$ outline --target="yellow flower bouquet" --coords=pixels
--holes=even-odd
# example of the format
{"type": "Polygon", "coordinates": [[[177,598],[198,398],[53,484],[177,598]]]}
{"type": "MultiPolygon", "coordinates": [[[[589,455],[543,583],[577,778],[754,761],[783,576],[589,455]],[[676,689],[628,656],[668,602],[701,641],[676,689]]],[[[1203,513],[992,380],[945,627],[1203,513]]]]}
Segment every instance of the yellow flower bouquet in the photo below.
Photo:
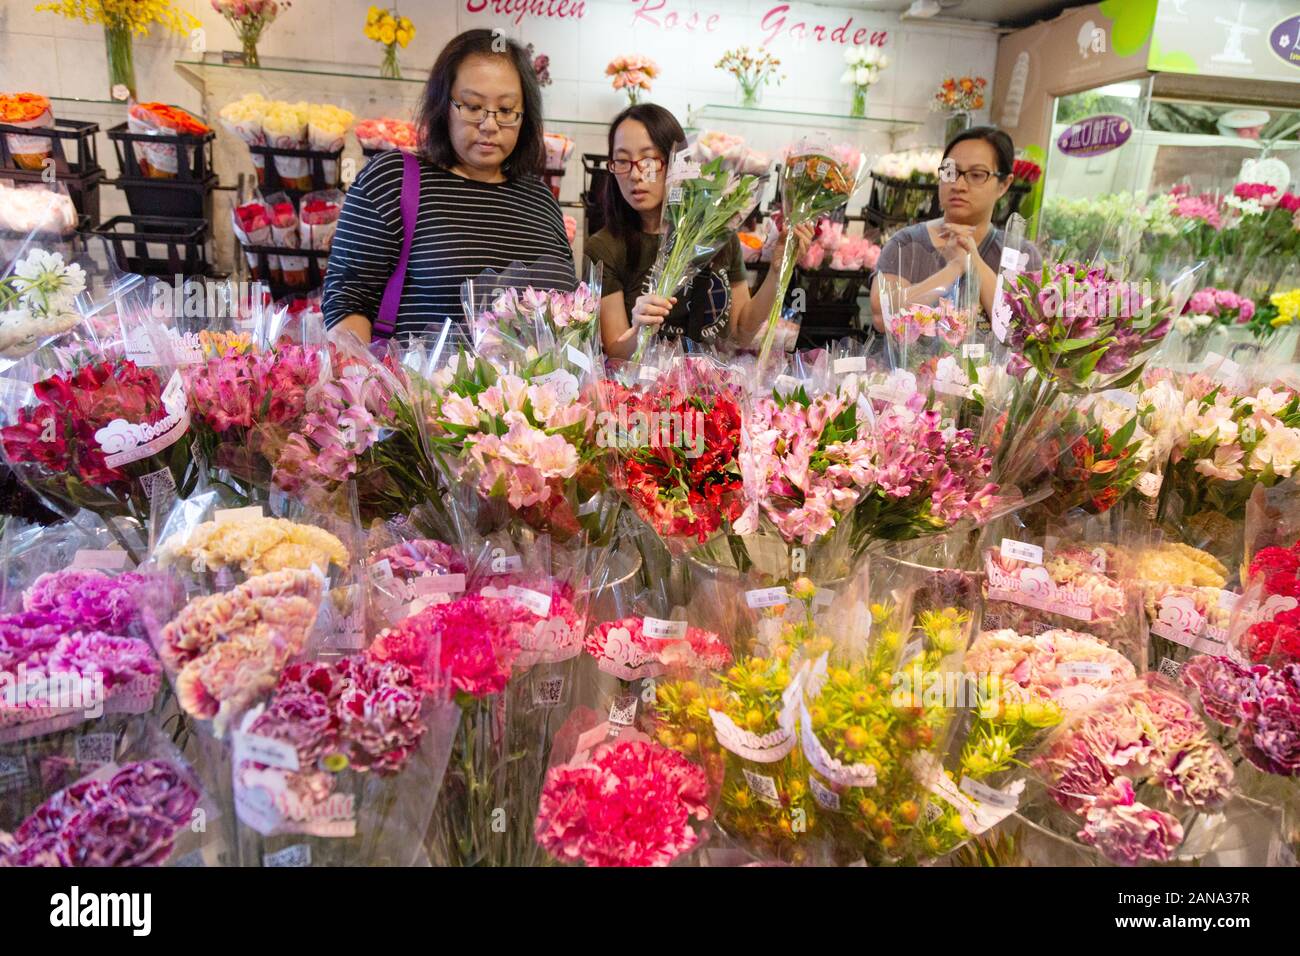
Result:
{"type": "Polygon", "coordinates": [[[398,49],[407,47],[415,34],[415,29],[410,19],[400,15],[395,7],[387,10],[372,5],[369,9],[364,31],[366,37],[385,46],[384,57],[379,71],[382,78],[400,79],[401,75],[398,59],[398,49]]]}

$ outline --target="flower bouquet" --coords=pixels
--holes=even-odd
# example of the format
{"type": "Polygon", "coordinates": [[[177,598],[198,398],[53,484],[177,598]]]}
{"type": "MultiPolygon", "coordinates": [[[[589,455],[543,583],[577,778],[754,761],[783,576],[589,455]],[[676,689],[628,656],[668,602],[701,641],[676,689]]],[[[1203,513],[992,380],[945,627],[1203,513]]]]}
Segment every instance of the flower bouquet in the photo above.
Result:
{"type": "Polygon", "coordinates": [[[1186,341],[1186,361],[1200,361],[1211,338],[1217,329],[1251,322],[1256,310],[1254,301],[1230,290],[1208,287],[1197,290],[1189,299],[1182,314],[1174,320],[1174,331],[1182,335],[1186,341]]]}
{"type": "MultiPolygon", "coordinates": [[[[669,166],[666,185],[667,193],[663,208],[663,235],[648,278],[648,290],[667,299],[687,286],[703,265],[711,260],[726,244],[757,202],[757,178],[752,175],[738,176],[727,169],[720,157],[700,165],[691,158],[691,151],[688,146],[675,153],[669,166]]],[[[634,360],[639,362],[652,334],[642,327],[634,360]]]]}
{"type": "Polygon", "coordinates": [[[171,137],[174,142],[154,143],[148,141],[132,143],[132,147],[141,172],[148,178],[173,179],[178,177],[182,161],[188,169],[192,165],[195,146],[177,146],[174,137],[202,137],[212,132],[211,128],[185,110],[159,102],[146,103],[132,103],[128,110],[128,128],[131,133],[171,137]]]}
{"type": "Polygon", "coordinates": [[[74,302],[86,287],[86,277],[81,265],[65,261],[60,252],[49,253],[33,247],[25,259],[14,262],[11,269],[0,278],[0,359],[18,359],[28,354],[44,343],[76,326],[82,320],[74,302]]]}
{"type": "Polygon", "coordinates": [[[535,830],[538,844],[560,862],[580,861],[588,866],[666,866],[693,849],[702,840],[692,821],[706,821],[710,815],[707,780],[702,770],[674,751],[647,740],[622,739],[601,747],[583,760],[555,766],[548,770],[538,809],[535,830]]]}
{"type": "Polygon", "coordinates": [[[763,87],[769,80],[779,84],[784,77],[776,75],[782,61],[765,50],[753,50],[746,45],[725,52],[714,67],[732,74],[740,85],[742,107],[756,107],[760,100],[763,87]]]}
{"type": "Polygon", "coordinates": [[[131,518],[147,528],[157,495],[169,499],[176,492],[186,495],[198,479],[198,468],[190,453],[190,416],[187,391],[179,369],[141,367],[129,359],[85,356],[64,365],[54,350],[44,348],[8,372],[10,378],[30,383],[28,388],[6,392],[0,440],[6,460],[25,483],[52,502],[73,512],[84,507],[96,513],[136,561],[141,557],[126,540],[114,519],[131,518]]]}
{"type": "MultiPolygon", "coordinates": [[[[27,92],[14,94],[0,93],[0,123],[27,129],[49,128],[55,124],[48,97],[39,94],[27,92]]],[[[9,153],[19,169],[36,171],[42,169],[53,152],[53,138],[46,136],[5,133],[5,140],[9,153]]]]}
{"type": "Polygon", "coordinates": [[[1293,662],[1274,668],[1262,663],[1247,667],[1228,656],[1201,655],[1192,659],[1180,671],[1180,680],[1207,718],[1221,728],[1224,736],[1235,731],[1230,750],[1244,759],[1256,770],[1273,777],[1294,778],[1300,776],[1300,663],[1293,662]]]}
{"type": "Polygon", "coordinates": [[[384,47],[384,57],[380,67],[380,78],[401,79],[401,72],[398,57],[398,49],[407,47],[415,34],[415,29],[411,20],[399,14],[395,5],[390,9],[382,9],[372,5],[368,11],[364,31],[365,36],[384,47]]]}
{"type": "Polygon", "coordinates": [[[1068,827],[1082,844],[1095,848],[1109,862],[1121,865],[1167,862],[1210,849],[1200,837],[1213,835],[1208,815],[1222,807],[1235,792],[1233,764],[1206,731],[1193,706],[1164,679],[1151,675],[1117,687],[1090,708],[1065,720],[1029,762],[1053,801],[1067,816],[1051,814],[1044,821],[1059,832],[1068,827]]]}
{"type": "Polygon", "coordinates": [[[865,117],[867,96],[871,87],[879,81],[881,72],[890,65],[890,60],[880,47],[873,45],[858,45],[845,48],[844,55],[846,68],[840,79],[840,84],[853,86],[853,100],[849,115],[855,117],[865,117]]]}
{"type": "Polygon", "coordinates": [[[1232,644],[1249,664],[1271,664],[1277,667],[1300,661],[1300,593],[1300,542],[1289,547],[1273,546],[1262,548],[1253,557],[1250,564],[1246,592],[1236,606],[1231,624],[1232,644]]]}
{"type": "Polygon", "coordinates": [[[640,102],[642,91],[648,93],[651,89],[651,81],[659,76],[659,67],[654,61],[647,57],[638,54],[617,56],[605,67],[605,75],[611,76],[613,90],[625,90],[630,106],[640,102]]]}
{"type": "Polygon", "coordinates": [[[847,204],[865,180],[869,162],[866,156],[846,144],[835,147],[819,139],[804,138],[787,149],[781,185],[782,211],[788,233],[782,256],[782,266],[772,311],[768,318],[761,345],[759,363],[765,366],[773,345],[796,260],[793,254],[794,227],[814,221],[847,204]]]}
{"type": "Polygon", "coordinates": [[[731,372],[705,357],[677,355],[663,367],[648,364],[615,369],[600,385],[603,446],[612,450],[611,483],[641,520],[656,533],[673,554],[680,555],[723,531],[742,514],[744,485],[739,456],[741,445],[741,393],[731,372]]]}
{"type": "Polygon", "coordinates": [[[246,67],[260,68],[257,46],[263,32],[277,17],[282,10],[292,7],[290,0],[263,0],[212,0],[213,9],[228,21],[239,37],[246,67]]]}
{"type": "Polygon", "coordinates": [[[599,307],[603,269],[600,264],[591,267],[585,280],[572,292],[536,287],[527,280],[539,271],[538,266],[522,267],[517,264],[499,275],[490,272],[463,284],[461,295],[464,314],[473,339],[476,353],[497,362],[526,361],[536,357],[536,353],[552,351],[564,354],[569,361],[590,370],[592,356],[599,352],[599,307]]]}
{"type": "Polygon", "coordinates": [[[363,150],[378,151],[393,149],[413,150],[417,144],[417,133],[415,125],[408,120],[392,118],[364,119],[356,123],[354,132],[363,150]]]}

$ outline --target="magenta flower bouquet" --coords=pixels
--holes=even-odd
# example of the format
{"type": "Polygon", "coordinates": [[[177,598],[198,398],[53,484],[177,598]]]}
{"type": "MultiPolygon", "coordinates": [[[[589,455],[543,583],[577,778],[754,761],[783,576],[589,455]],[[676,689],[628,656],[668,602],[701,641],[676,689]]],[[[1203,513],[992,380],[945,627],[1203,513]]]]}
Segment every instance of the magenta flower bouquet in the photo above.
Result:
{"type": "Polygon", "coordinates": [[[1074,817],[1079,842],[1095,848],[1109,861],[1123,866],[1174,860],[1197,813],[1210,813],[1224,805],[1234,792],[1233,764],[1210,736],[1191,704],[1163,679],[1150,675],[1113,691],[1087,711],[1065,721],[1030,762],[1056,804],[1074,817]]]}
{"type": "Polygon", "coordinates": [[[1226,730],[1235,731],[1235,749],[1254,767],[1266,774],[1293,778],[1300,777],[1300,664],[1291,663],[1275,668],[1262,664],[1246,667],[1227,657],[1202,655],[1194,658],[1183,667],[1179,676],[1184,686],[1195,695],[1204,714],[1226,730]]]}
{"type": "Polygon", "coordinates": [[[566,862],[581,861],[589,866],[667,866],[701,841],[692,821],[706,821],[710,815],[708,782],[704,771],[676,752],[652,742],[624,740],[603,748],[584,762],[554,767],[548,772],[538,808],[535,828],[537,842],[555,859],[566,862]]]}
{"type": "Polygon", "coordinates": [[[164,760],[149,760],[127,764],[108,777],[87,778],[51,796],[11,834],[0,831],[0,868],[11,866],[103,867],[116,866],[158,866],[167,861],[177,838],[189,825],[202,796],[200,789],[189,773],[164,760]]]}

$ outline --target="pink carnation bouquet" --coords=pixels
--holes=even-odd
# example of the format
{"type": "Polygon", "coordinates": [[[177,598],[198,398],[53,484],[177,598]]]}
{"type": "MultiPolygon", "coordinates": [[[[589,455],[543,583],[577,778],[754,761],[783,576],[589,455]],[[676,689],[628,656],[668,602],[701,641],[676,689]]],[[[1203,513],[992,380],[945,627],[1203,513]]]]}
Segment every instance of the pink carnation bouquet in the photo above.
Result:
{"type": "Polygon", "coordinates": [[[659,76],[659,67],[651,58],[638,54],[617,56],[606,65],[605,74],[612,77],[612,88],[617,91],[621,90],[626,93],[630,104],[634,105],[641,101],[642,92],[647,93],[651,90],[651,81],[659,76]]]}
{"type": "Polygon", "coordinates": [[[708,782],[703,771],[677,752],[648,741],[624,740],[603,748],[583,762],[552,767],[542,788],[535,829],[537,842],[555,859],[565,862],[581,861],[589,866],[666,866],[698,845],[701,837],[692,823],[710,818],[708,782]]]}
{"type": "Polygon", "coordinates": [[[1056,804],[1071,815],[1080,842],[1096,849],[1106,860],[1122,866],[1175,860],[1196,813],[1211,814],[1226,803],[1235,791],[1233,765],[1207,731],[1192,705],[1163,679],[1151,675],[1115,689],[1094,706],[1062,724],[1030,762],[1056,804]]]}

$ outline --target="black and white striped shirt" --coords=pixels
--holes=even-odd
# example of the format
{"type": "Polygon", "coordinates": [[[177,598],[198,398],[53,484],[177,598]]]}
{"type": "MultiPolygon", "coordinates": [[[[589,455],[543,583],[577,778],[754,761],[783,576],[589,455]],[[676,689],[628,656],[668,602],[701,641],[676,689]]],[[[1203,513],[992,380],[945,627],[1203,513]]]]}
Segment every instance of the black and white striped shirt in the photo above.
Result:
{"type": "MultiPolygon", "coordinates": [[[[575,285],[575,270],[560,208],[545,183],[532,178],[493,184],[469,180],[421,161],[421,187],[418,217],[394,335],[427,330],[449,317],[462,321],[461,283],[492,269],[499,273],[517,262],[532,267],[528,278],[534,286],[571,290],[575,285]]],[[[329,327],[355,312],[375,320],[384,289],[399,260],[403,233],[400,208],[403,162],[397,150],[375,156],[364,168],[347,193],[331,249],[322,307],[329,327]]]]}

